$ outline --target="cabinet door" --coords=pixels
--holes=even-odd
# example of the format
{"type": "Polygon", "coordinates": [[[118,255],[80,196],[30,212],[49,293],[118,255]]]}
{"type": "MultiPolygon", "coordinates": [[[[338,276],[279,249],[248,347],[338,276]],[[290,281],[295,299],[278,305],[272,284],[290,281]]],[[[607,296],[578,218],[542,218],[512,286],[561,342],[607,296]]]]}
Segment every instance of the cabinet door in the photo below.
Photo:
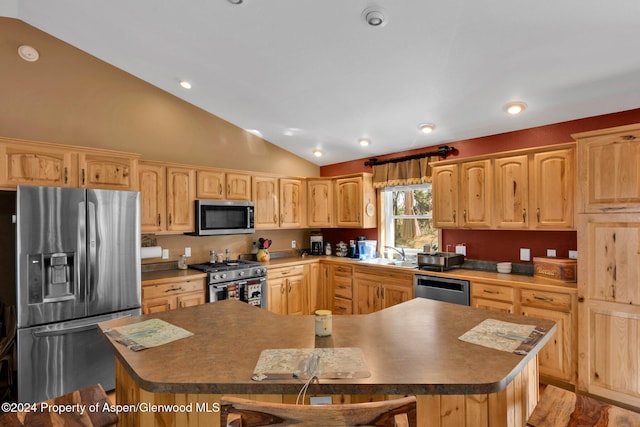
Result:
{"type": "Polygon", "coordinates": [[[280,215],[279,226],[282,228],[299,228],[306,225],[306,201],[305,197],[306,191],[306,186],[304,181],[296,179],[279,179],[279,194],[280,204],[279,211],[280,215]]]}
{"type": "Polygon", "coordinates": [[[579,356],[578,388],[582,391],[640,408],[640,382],[638,375],[640,368],[640,219],[637,214],[583,214],[579,216],[578,233],[578,250],[580,254],[578,265],[578,312],[579,335],[578,340],[579,356]]]}
{"type": "Polygon", "coordinates": [[[268,311],[278,314],[286,314],[286,286],[284,278],[277,278],[273,279],[267,279],[267,307],[268,311]]]}
{"type": "Polygon", "coordinates": [[[492,202],[491,189],[492,178],[491,171],[491,160],[481,160],[479,161],[461,163],[461,198],[460,200],[462,212],[462,226],[473,228],[487,228],[491,226],[491,206],[492,202]]]}
{"type": "Polygon", "coordinates": [[[226,200],[242,200],[251,201],[251,176],[246,174],[230,173],[226,173],[226,200]]]}
{"type": "Polygon", "coordinates": [[[152,233],[166,230],[166,168],[162,166],[150,164],[140,163],[138,166],[138,178],[140,189],[141,229],[143,233],[148,232],[152,233]]]}
{"type": "Polygon", "coordinates": [[[573,380],[572,376],[573,370],[572,366],[571,345],[572,341],[571,336],[571,314],[566,312],[562,312],[534,307],[522,306],[521,311],[522,315],[555,321],[557,330],[552,338],[538,353],[540,373],[569,382],[573,380]]]}
{"type": "Polygon", "coordinates": [[[355,278],[354,283],[356,298],[354,306],[355,310],[355,314],[368,314],[377,311],[381,308],[381,286],[379,282],[369,280],[362,278],[355,278]]]}
{"type": "Polygon", "coordinates": [[[255,176],[253,179],[252,187],[253,199],[255,206],[254,221],[256,229],[273,229],[278,228],[279,207],[278,194],[278,183],[277,178],[255,176]]]}
{"type": "Polygon", "coordinates": [[[574,197],[574,148],[533,154],[532,189],[532,201],[530,205],[535,211],[531,223],[535,229],[573,229],[574,197]]]}
{"type": "Polygon", "coordinates": [[[362,186],[362,179],[359,177],[351,177],[353,178],[336,179],[337,207],[336,224],[340,227],[360,227],[362,223],[362,186]]]}
{"type": "Polygon", "coordinates": [[[185,308],[205,304],[206,300],[205,292],[197,292],[195,293],[190,293],[179,295],[177,297],[177,308],[185,308]]]}
{"type": "Polygon", "coordinates": [[[210,199],[215,200],[224,199],[226,183],[225,182],[225,173],[220,171],[202,170],[197,170],[197,198],[202,199],[210,199]]]}
{"type": "Polygon", "coordinates": [[[381,309],[387,308],[392,306],[412,299],[413,295],[413,286],[403,286],[386,283],[381,285],[381,301],[380,305],[381,309]]]}
{"type": "Polygon", "coordinates": [[[579,211],[592,213],[603,212],[640,212],[640,126],[632,125],[606,130],[591,132],[582,137],[578,134],[578,186],[580,194],[579,211]]]}
{"type": "Polygon", "coordinates": [[[167,223],[167,231],[193,232],[195,228],[194,210],[195,192],[195,170],[187,168],[168,167],[166,172],[167,174],[167,212],[168,216],[167,223]]]}
{"type": "Polygon", "coordinates": [[[137,165],[137,159],[125,156],[108,155],[80,152],[78,156],[79,168],[80,175],[79,182],[81,187],[123,190],[137,190],[138,186],[136,181],[137,175],[136,171],[137,165]]]}
{"type": "Polygon", "coordinates": [[[144,300],[142,304],[142,314],[150,314],[162,312],[171,310],[176,308],[176,296],[168,296],[166,297],[160,297],[148,299],[144,300]]]}
{"type": "Polygon", "coordinates": [[[305,296],[306,282],[304,275],[297,275],[286,278],[285,282],[286,288],[286,298],[287,314],[292,315],[298,315],[307,314],[306,306],[305,302],[306,300],[305,296]]]}
{"type": "Polygon", "coordinates": [[[528,155],[516,156],[496,159],[494,163],[494,186],[495,190],[494,205],[494,223],[497,228],[512,229],[527,229],[529,222],[529,180],[528,155]]]}
{"type": "Polygon", "coordinates": [[[71,151],[43,146],[33,146],[25,143],[11,142],[0,142],[0,160],[2,164],[0,170],[0,186],[14,188],[18,185],[32,185],[72,187],[77,186],[77,155],[71,151]]]}
{"type": "Polygon", "coordinates": [[[333,180],[311,180],[307,182],[308,188],[308,227],[332,227],[333,215],[333,180]]]}
{"type": "Polygon", "coordinates": [[[328,302],[329,300],[329,296],[327,290],[328,266],[324,264],[314,263],[308,265],[306,269],[308,277],[309,291],[309,313],[312,314],[319,309],[330,309],[328,302]]]}
{"type": "Polygon", "coordinates": [[[433,168],[432,180],[433,208],[433,215],[434,227],[439,228],[451,228],[459,226],[458,207],[458,165],[452,165],[438,166],[433,168]]]}

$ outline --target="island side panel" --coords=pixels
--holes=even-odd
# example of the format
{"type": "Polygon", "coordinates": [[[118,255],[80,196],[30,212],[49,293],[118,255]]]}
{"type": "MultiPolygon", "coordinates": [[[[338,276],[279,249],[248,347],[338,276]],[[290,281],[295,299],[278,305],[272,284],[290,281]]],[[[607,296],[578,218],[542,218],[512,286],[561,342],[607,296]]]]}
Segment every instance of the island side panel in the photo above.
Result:
{"type": "MultiPolygon", "coordinates": [[[[502,391],[490,394],[450,395],[417,395],[417,418],[419,426],[426,425],[437,427],[502,427],[506,425],[516,427],[524,427],[538,400],[538,360],[536,354],[502,391]]],[[[172,425],[189,427],[220,426],[220,417],[214,406],[221,398],[221,394],[178,394],[154,393],[141,389],[116,358],[116,402],[121,405],[134,405],[140,402],[148,405],[155,404],[164,404],[184,406],[191,405],[193,412],[138,413],[119,413],[120,421],[118,425],[124,427],[150,427],[172,425]],[[196,404],[200,410],[196,411],[196,404]]],[[[249,394],[245,395],[236,395],[244,398],[274,402],[291,401],[291,396],[270,394],[266,395],[249,394]]],[[[389,398],[395,398],[400,396],[390,395],[389,398]]]]}

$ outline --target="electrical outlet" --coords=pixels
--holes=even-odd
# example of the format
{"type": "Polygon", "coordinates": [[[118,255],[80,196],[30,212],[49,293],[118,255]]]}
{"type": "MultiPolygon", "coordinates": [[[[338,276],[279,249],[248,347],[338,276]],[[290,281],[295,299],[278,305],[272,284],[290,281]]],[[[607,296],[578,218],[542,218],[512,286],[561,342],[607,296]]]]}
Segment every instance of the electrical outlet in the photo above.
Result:
{"type": "Polygon", "coordinates": [[[169,259],[169,250],[167,249],[163,249],[162,252],[162,259],[169,259]]]}
{"type": "Polygon", "coordinates": [[[530,261],[531,259],[530,249],[528,248],[520,248],[520,260],[523,261],[530,261]]]}
{"type": "Polygon", "coordinates": [[[191,248],[189,247],[185,247],[184,255],[188,256],[186,257],[191,257],[191,248]]]}
{"type": "Polygon", "coordinates": [[[310,397],[310,404],[313,405],[331,405],[332,401],[331,396],[312,396],[314,397],[310,397]]]}
{"type": "Polygon", "coordinates": [[[291,243],[291,248],[295,249],[297,246],[296,240],[292,240],[291,243]]]}
{"type": "Polygon", "coordinates": [[[555,249],[547,249],[547,253],[546,251],[548,257],[556,257],[556,253],[557,253],[555,249]]]}
{"type": "Polygon", "coordinates": [[[569,250],[568,255],[570,259],[576,259],[578,258],[578,254],[577,250],[569,250]]]}

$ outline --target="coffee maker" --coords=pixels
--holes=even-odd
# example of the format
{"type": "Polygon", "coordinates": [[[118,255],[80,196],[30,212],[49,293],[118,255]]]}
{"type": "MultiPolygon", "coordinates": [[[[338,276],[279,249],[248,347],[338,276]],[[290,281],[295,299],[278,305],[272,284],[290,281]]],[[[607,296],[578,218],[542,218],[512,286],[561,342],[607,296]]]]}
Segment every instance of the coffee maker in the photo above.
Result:
{"type": "Polygon", "coordinates": [[[310,236],[310,243],[311,255],[321,255],[324,253],[323,246],[323,236],[321,232],[312,232],[310,236]]]}

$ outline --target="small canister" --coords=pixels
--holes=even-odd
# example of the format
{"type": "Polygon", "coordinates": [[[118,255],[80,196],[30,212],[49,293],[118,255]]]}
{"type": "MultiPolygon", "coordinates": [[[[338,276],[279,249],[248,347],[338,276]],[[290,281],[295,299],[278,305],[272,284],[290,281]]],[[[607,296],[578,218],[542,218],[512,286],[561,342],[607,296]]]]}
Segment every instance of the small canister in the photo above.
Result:
{"type": "Polygon", "coordinates": [[[321,337],[326,336],[330,336],[332,333],[332,312],[329,310],[315,310],[315,335],[321,337]]]}

